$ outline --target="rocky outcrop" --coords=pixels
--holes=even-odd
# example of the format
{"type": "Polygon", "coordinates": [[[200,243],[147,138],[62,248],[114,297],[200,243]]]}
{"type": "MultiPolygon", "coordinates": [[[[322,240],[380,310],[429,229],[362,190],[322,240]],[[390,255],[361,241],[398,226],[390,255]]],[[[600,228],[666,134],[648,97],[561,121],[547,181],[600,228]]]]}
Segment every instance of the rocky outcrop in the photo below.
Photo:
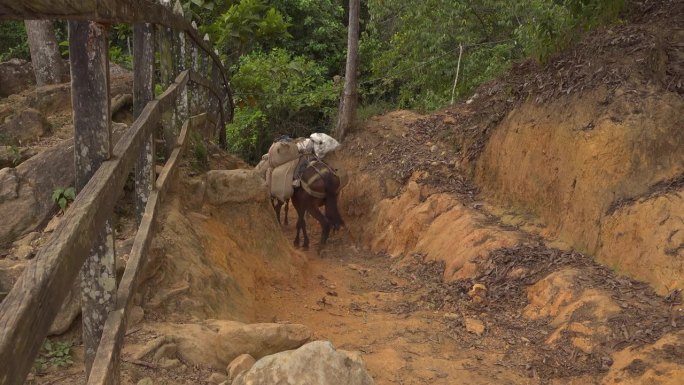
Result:
{"type": "Polygon", "coordinates": [[[228,376],[228,383],[232,383],[236,379],[238,375],[250,369],[254,365],[256,361],[251,355],[247,354],[242,354],[236,358],[230,363],[226,369],[228,376]]]}
{"type": "Polygon", "coordinates": [[[50,115],[71,110],[71,83],[62,83],[58,84],[48,85],[36,88],[27,98],[28,105],[46,115],[50,115]]]}
{"type": "Polygon", "coordinates": [[[36,139],[46,134],[50,130],[50,125],[43,114],[39,110],[28,108],[14,113],[4,119],[4,122],[0,124],[0,137],[2,137],[2,141],[8,144],[21,143],[25,143],[36,139]]]}
{"type": "MultiPolygon", "coordinates": [[[[7,245],[20,236],[36,230],[48,221],[55,211],[55,206],[51,196],[55,188],[74,186],[73,140],[69,139],[25,161],[15,168],[7,168],[0,170],[0,217],[5,218],[0,224],[0,245],[7,245]]],[[[125,129],[125,125],[115,123],[113,127],[113,135],[116,142],[125,129]]]]}
{"type": "Polygon", "coordinates": [[[294,349],[309,341],[312,332],[304,325],[263,323],[257,324],[244,324],[239,322],[223,320],[213,320],[200,324],[187,324],[183,325],[169,324],[156,324],[153,329],[164,332],[168,340],[174,341],[178,347],[178,355],[183,361],[223,371],[226,370],[227,365],[242,354],[248,354],[255,358],[259,358],[286,350],[294,349]]]}
{"type": "Polygon", "coordinates": [[[251,170],[238,169],[236,170],[214,170],[207,172],[207,182],[206,197],[208,202],[213,205],[220,205],[226,203],[236,203],[252,201],[264,201],[268,196],[266,184],[257,171],[251,170]]]}
{"type": "Polygon", "coordinates": [[[22,92],[35,84],[35,77],[31,63],[20,59],[12,59],[6,62],[0,63],[0,97],[6,97],[10,95],[22,92]]]}
{"type": "Polygon", "coordinates": [[[363,362],[360,358],[342,351],[336,351],[329,341],[316,341],[305,345],[296,350],[283,352],[266,357],[256,362],[250,370],[241,374],[233,381],[232,385],[259,385],[280,384],[285,385],[306,384],[329,385],[373,385],[374,381],[365,369],[363,362]]]}

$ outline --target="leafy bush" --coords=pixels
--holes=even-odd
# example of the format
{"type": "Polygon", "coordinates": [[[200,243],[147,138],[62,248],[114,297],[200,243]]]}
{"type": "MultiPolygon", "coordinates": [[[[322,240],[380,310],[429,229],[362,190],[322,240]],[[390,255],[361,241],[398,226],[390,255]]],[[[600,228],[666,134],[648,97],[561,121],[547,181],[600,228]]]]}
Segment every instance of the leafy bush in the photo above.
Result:
{"type": "Polygon", "coordinates": [[[17,58],[26,60],[30,60],[30,55],[24,23],[21,21],[4,21],[0,23],[0,62],[4,62],[13,58],[17,58]]]}
{"type": "Polygon", "coordinates": [[[203,30],[214,36],[219,46],[223,48],[223,51],[231,54],[228,63],[235,63],[239,57],[264,44],[271,46],[286,39],[291,37],[287,31],[289,24],[285,22],[282,14],[275,8],[270,6],[263,0],[242,0],[230,6],[227,11],[218,16],[214,22],[203,30]]]}
{"type": "Polygon", "coordinates": [[[57,204],[60,208],[63,213],[69,204],[75,200],[76,193],[74,187],[62,188],[60,187],[53,190],[52,197],[53,202],[57,204]]]}
{"type": "Polygon", "coordinates": [[[208,150],[206,145],[201,135],[197,132],[193,132],[191,138],[191,145],[192,153],[193,157],[191,162],[193,167],[196,171],[201,172],[205,171],[209,168],[208,157],[208,150]]]}
{"type": "Polygon", "coordinates": [[[268,52],[253,52],[241,58],[240,63],[231,81],[235,94],[236,108],[234,121],[227,126],[227,136],[231,150],[252,162],[258,161],[263,153],[267,150],[274,137],[285,134],[295,137],[308,135],[313,132],[328,132],[331,119],[335,114],[339,91],[332,81],[325,80],[325,68],[306,57],[293,55],[284,49],[274,49],[268,52]]]}
{"type": "Polygon", "coordinates": [[[614,21],[624,6],[625,0],[534,0],[523,2],[492,0],[469,2],[450,0],[427,0],[420,2],[405,0],[368,0],[370,18],[361,42],[362,78],[371,79],[363,82],[362,97],[372,104],[379,101],[391,102],[400,107],[430,110],[441,107],[449,102],[459,55],[459,43],[464,45],[456,96],[463,97],[470,94],[474,88],[506,71],[513,61],[531,57],[543,62],[581,35],[581,31],[614,21]]]}
{"type": "Polygon", "coordinates": [[[67,341],[59,342],[53,342],[48,339],[46,339],[42,347],[39,355],[35,362],[35,364],[37,371],[42,372],[50,366],[59,367],[67,367],[73,364],[71,353],[72,343],[67,341]]]}

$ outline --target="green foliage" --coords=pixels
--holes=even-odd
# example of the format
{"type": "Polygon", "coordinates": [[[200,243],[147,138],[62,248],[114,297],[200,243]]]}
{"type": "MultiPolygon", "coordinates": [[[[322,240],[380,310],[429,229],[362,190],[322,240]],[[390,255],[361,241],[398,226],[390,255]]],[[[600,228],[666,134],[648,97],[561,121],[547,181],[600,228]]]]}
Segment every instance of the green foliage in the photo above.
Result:
{"type": "Polygon", "coordinates": [[[244,0],[230,6],[226,12],[217,17],[216,21],[205,30],[214,36],[219,46],[223,48],[223,51],[231,54],[229,62],[233,64],[240,55],[248,53],[253,49],[265,46],[272,46],[290,37],[287,31],[289,24],[285,22],[282,14],[276,9],[267,5],[264,0],[244,0]]]}
{"type": "Polygon", "coordinates": [[[566,0],[558,3],[547,0],[535,0],[519,12],[524,15],[525,22],[516,29],[515,34],[524,48],[525,54],[534,58],[541,62],[545,62],[548,58],[560,50],[567,47],[579,34],[578,32],[611,22],[617,18],[620,12],[624,7],[624,0],[566,0]]]}
{"type": "Polygon", "coordinates": [[[191,145],[193,158],[192,161],[192,165],[195,170],[200,172],[205,171],[209,168],[208,157],[208,150],[206,145],[201,135],[197,132],[193,132],[191,139],[191,145]]]}
{"type": "Polygon", "coordinates": [[[21,153],[19,149],[16,145],[12,144],[9,149],[9,153],[11,157],[12,161],[12,163],[14,166],[18,165],[21,160],[21,153]]]}
{"type": "Polygon", "coordinates": [[[116,63],[127,69],[132,69],[132,55],[124,52],[123,49],[117,46],[110,46],[109,51],[109,56],[111,61],[116,63]]]}
{"type": "Polygon", "coordinates": [[[288,33],[293,37],[282,43],[282,47],[298,55],[304,55],[324,66],[327,70],[328,76],[344,73],[345,55],[347,40],[347,33],[345,25],[345,13],[340,1],[328,0],[271,0],[270,4],[279,10],[288,24],[288,33]]]}
{"type": "Polygon", "coordinates": [[[450,98],[459,54],[459,43],[464,46],[456,94],[459,98],[470,94],[475,87],[503,73],[514,61],[532,57],[543,62],[578,37],[583,30],[610,22],[618,16],[624,5],[624,0],[533,0],[525,2],[513,2],[498,0],[464,1],[448,0],[427,0],[420,2],[405,0],[368,0],[368,8],[371,17],[361,42],[362,78],[363,83],[362,96],[365,103],[387,101],[403,107],[431,110],[447,104],[450,98]]]}
{"type": "Polygon", "coordinates": [[[75,200],[76,193],[74,187],[63,188],[59,187],[54,189],[52,195],[52,201],[57,204],[60,208],[63,213],[69,204],[75,200]]]}
{"type": "Polygon", "coordinates": [[[164,91],[165,90],[163,86],[159,83],[155,83],[154,88],[154,93],[155,97],[157,97],[161,95],[164,91]]]}
{"type": "Polygon", "coordinates": [[[127,24],[115,24],[111,29],[109,44],[109,56],[111,61],[128,69],[132,69],[132,45],[133,33],[131,25],[127,24]]]}
{"type": "Polygon", "coordinates": [[[26,60],[30,60],[30,55],[24,23],[21,21],[4,21],[0,23],[0,62],[8,61],[13,58],[17,58],[26,60]]]}
{"type": "Polygon", "coordinates": [[[325,68],[306,57],[296,56],[283,49],[273,49],[267,53],[257,51],[242,57],[232,81],[237,106],[233,122],[227,126],[227,136],[232,150],[250,161],[257,161],[268,148],[274,137],[283,134],[295,137],[308,135],[313,132],[328,131],[329,123],[334,114],[339,93],[339,89],[330,81],[325,80],[325,68]]]}
{"type": "Polygon", "coordinates": [[[59,367],[67,367],[73,364],[71,353],[72,343],[67,341],[57,342],[53,342],[48,339],[46,339],[41,349],[41,351],[35,362],[35,366],[38,372],[42,372],[50,366],[59,367]]]}

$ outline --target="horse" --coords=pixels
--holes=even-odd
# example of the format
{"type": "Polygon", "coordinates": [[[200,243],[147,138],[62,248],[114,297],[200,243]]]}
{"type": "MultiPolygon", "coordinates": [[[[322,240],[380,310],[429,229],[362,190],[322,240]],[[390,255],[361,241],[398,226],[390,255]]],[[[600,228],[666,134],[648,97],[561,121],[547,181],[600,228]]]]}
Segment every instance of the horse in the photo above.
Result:
{"type": "Polygon", "coordinates": [[[340,178],[331,167],[321,160],[314,160],[309,162],[301,175],[300,185],[295,188],[291,200],[298,214],[298,219],[296,225],[296,236],[294,242],[295,247],[299,247],[301,229],[303,236],[303,248],[308,250],[309,240],[306,229],[305,215],[307,212],[320,223],[322,231],[319,247],[319,252],[327,241],[331,230],[338,231],[344,224],[338,209],[337,200],[341,184],[340,178]],[[325,215],[319,210],[319,206],[325,206],[325,215]]]}

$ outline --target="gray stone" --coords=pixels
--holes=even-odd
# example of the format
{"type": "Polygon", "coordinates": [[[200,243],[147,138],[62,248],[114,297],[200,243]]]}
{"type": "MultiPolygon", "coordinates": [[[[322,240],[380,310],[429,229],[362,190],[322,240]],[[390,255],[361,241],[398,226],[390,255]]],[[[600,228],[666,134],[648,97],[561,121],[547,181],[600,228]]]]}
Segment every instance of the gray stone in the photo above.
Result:
{"type": "Polygon", "coordinates": [[[253,366],[256,361],[251,355],[247,354],[242,354],[236,358],[230,363],[226,369],[228,376],[229,384],[241,373],[248,370],[253,366]]]}
{"type": "Polygon", "coordinates": [[[218,385],[227,381],[227,379],[228,379],[226,375],[221,373],[212,373],[208,379],[207,380],[208,383],[218,385]]]}
{"type": "Polygon", "coordinates": [[[215,205],[220,205],[226,203],[238,203],[252,201],[264,201],[268,198],[268,194],[265,180],[261,177],[257,171],[253,170],[238,169],[236,170],[212,170],[207,173],[207,182],[206,195],[208,203],[215,205]]]}
{"type": "Polygon", "coordinates": [[[48,116],[53,114],[71,110],[71,83],[62,83],[58,84],[48,85],[36,88],[27,98],[28,104],[33,108],[48,116]]]}
{"type": "Polygon", "coordinates": [[[39,111],[31,108],[28,108],[17,112],[5,118],[4,122],[0,123],[0,136],[10,144],[22,144],[38,138],[44,135],[50,129],[50,125],[43,114],[39,111]]]}
{"type": "Polygon", "coordinates": [[[158,349],[157,349],[154,355],[154,361],[158,361],[163,358],[174,359],[178,351],[178,347],[175,343],[171,343],[163,345],[158,349]]]}
{"type": "Polygon", "coordinates": [[[0,97],[6,97],[13,94],[19,93],[35,85],[35,77],[31,63],[24,60],[16,59],[12,59],[6,62],[0,63],[0,97]]]}
{"type": "Polygon", "coordinates": [[[153,380],[149,377],[146,377],[138,381],[136,385],[154,385],[154,384],[153,380]]]}
{"type": "Polygon", "coordinates": [[[68,331],[75,320],[81,312],[81,297],[80,282],[77,278],[72,285],[70,290],[50,328],[47,336],[60,335],[68,331]]]}
{"type": "Polygon", "coordinates": [[[177,359],[161,358],[157,363],[159,367],[163,368],[164,369],[170,369],[174,368],[179,367],[181,366],[181,362],[177,359]]]}
{"type": "Polygon", "coordinates": [[[0,169],[8,167],[15,167],[36,154],[35,149],[31,148],[11,146],[0,146],[0,169]]]}
{"type": "Polygon", "coordinates": [[[323,385],[371,385],[375,383],[358,357],[351,357],[345,352],[335,350],[329,341],[316,341],[307,344],[296,350],[283,352],[265,357],[256,362],[251,369],[238,375],[231,385],[268,385],[272,384],[287,385],[312,384],[323,385]]]}
{"type": "Polygon", "coordinates": [[[35,241],[40,238],[40,233],[35,231],[30,233],[13,243],[16,247],[25,246],[32,246],[34,242],[35,241]]]}
{"type": "MultiPolygon", "coordinates": [[[[74,185],[74,152],[73,139],[68,139],[57,145],[34,156],[13,169],[7,168],[0,170],[0,217],[4,218],[0,223],[0,247],[5,246],[12,242],[18,237],[38,229],[47,223],[56,211],[56,207],[51,198],[54,189],[58,187],[64,188],[74,185]]],[[[126,125],[113,123],[113,135],[115,143],[124,131],[126,125]]]]}
{"type": "MultiPolygon", "coordinates": [[[[236,321],[218,320],[205,321],[202,325],[195,324],[173,325],[167,333],[170,338],[178,344],[178,356],[184,361],[218,370],[224,371],[229,363],[241,354],[246,353],[257,359],[275,353],[296,348],[309,341],[312,332],[305,326],[296,324],[273,324],[269,323],[251,324],[244,324],[236,321]]],[[[160,329],[166,329],[166,325],[161,325],[160,329]]]]}
{"type": "Polygon", "coordinates": [[[23,244],[18,246],[17,246],[12,254],[14,257],[20,260],[25,260],[32,259],[35,255],[35,249],[31,245],[27,245],[23,244]]]}

